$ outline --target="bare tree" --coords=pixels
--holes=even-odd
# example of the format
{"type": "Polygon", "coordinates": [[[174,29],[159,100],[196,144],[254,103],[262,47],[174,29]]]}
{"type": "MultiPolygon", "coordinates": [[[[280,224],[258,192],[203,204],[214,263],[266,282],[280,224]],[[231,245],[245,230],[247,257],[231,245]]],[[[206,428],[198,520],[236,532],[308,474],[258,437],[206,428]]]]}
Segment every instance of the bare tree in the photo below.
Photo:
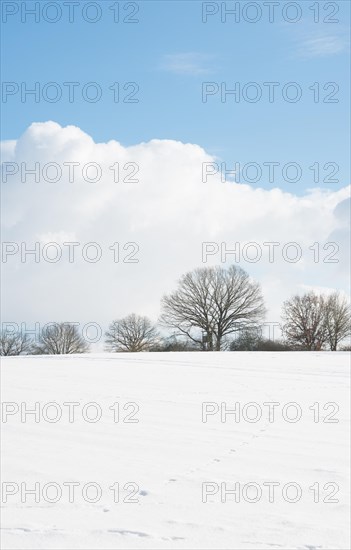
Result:
{"type": "Polygon", "coordinates": [[[1,331],[0,340],[0,356],[15,356],[23,354],[27,354],[31,352],[32,342],[28,335],[18,332],[14,333],[6,331],[1,331]]]}
{"type": "Polygon", "coordinates": [[[339,342],[351,335],[350,310],[350,306],[344,297],[341,297],[338,292],[335,292],[326,299],[326,309],[325,313],[326,317],[327,337],[328,342],[331,351],[337,351],[339,342]]]}
{"type": "Polygon", "coordinates": [[[219,351],[227,335],[239,330],[256,326],[264,318],[265,309],[260,287],[258,283],[252,281],[247,273],[239,267],[231,266],[227,269],[220,267],[209,267],[199,268],[186,274],[180,279],[177,290],[168,296],[163,297],[161,321],[164,325],[174,328],[181,334],[189,338],[195,343],[201,345],[202,349],[219,351]]]}
{"type": "Polygon", "coordinates": [[[48,354],[52,355],[61,354],[72,354],[85,353],[89,350],[89,346],[82,336],[80,335],[76,326],[69,323],[55,323],[43,328],[39,336],[39,342],[34,346],[33,353],[36,354],[48,354]]]}
{"type": "Polygon", "coordinates": [[[325,312],[326,310],[326,299],[321,295],[317,295],[311,291],[301,296],[297,295],[294,296],[283,304],[283,310],[282,317],[283,321],[282,330],[285,338],[289,344],[301,346],[302,349],[317,351],[321,350],[327,341],[328,337],[325,312]]]}
{"type": "Polygon", "coordinates": [[[146,317],[139,316],[133,313],[122,319],[113,321],[105,335],[107,347],[114,352],[120,352],[124,351],[131,352],[137,352],[146,351],[158,343],[158,333],[155,327],[150,320],[146,317]]]}

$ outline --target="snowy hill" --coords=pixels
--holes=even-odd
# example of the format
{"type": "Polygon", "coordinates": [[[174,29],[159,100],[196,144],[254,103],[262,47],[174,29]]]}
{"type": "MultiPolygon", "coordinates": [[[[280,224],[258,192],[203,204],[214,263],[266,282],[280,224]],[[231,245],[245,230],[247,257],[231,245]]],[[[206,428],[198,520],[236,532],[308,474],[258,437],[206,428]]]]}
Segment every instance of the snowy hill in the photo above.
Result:
{"type": "Polygon", "coordinates": [[[345,353],[185,353],[95,354],[79,356],[39,356],[2,358],[2,548],[85,549],[136,548],[159,549],[346,549],[349,545],[348,521],[349,513],[348,443],[349,425],[349,354],[345,353]],[[36,416],[27,412],[36,408],[36,416]],[[25,493],[35,488],[36,494],[25,493]]]}

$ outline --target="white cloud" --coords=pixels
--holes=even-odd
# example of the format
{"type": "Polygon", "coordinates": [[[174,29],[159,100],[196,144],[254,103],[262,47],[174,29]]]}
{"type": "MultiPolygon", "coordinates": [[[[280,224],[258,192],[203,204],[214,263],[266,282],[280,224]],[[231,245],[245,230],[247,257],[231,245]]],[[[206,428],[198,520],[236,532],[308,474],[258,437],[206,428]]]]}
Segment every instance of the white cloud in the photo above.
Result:
{"type": "Polygon", "coordinates": [[[0,143],[0,154],[1,162],[4,162],[13,158],[16,142],[15,140],[5,140],[1,142],[0,143]]]}
{"type": "MultiPolygon", "coordinates": [[[[215,160],[198,145],[169,140],[155,140],[125,148],[119,142],[98,143],[78,128],[71,126],[64,128],[53,122],[32,124],[8,152],[7,160],[32,168],[38,162],[42,173],[40,183],[35,183],[32,176],[22,183],[20,171],[2,184],[3,214],[3,241],[24,242],[32,249],[35,241],[56,241],[63,251],[62,259],[56,263],[30,261],[21,264],[18,254],[3,264],[3,320],[28,322],[61,320],[92,321],[105,324],[114,318],[134,311],[157,319],[161,295],[175,287],[177,279],[186,271],[202,265],[202,243],[210,241],[224,242],[229,250],[237,243],[257,242],[262,246],[263,258],[255,264],[242,259],[241,266],[261,282],[269,310],[268,321],[278,320],[282,301],[303,287],[330,287],[348,290],[348,227],[347,208],[348,188],[332,191],[315,189],[300,197],[279,189],[265,190],[230,182],[222,183],[219,175],[206,183],[202,183],[202,163],[215,160]],[[135,245],[123,251],[124,243],[133,242],[139,246],[138,263],[114,263],[111,245],[120,242],[120,260],[136,251],[135,245]],[[282,258],[282,246],[290,241],[298,243],[303,253],[300,263],[289,263],[282,258]],[[83,246],[89,242],[96,242],[102,247],[102,259],[96,263],[88,263],[82,257],[83,246]],[[83,167],[94,162],[101,166],[101,180],[95,183],[87,182],[83,176],[83,167]],[[61,181],[50,183],[43,175],[48,163],[54,162],[63,169],[61,181]],[[339,263],[324,263],[325,258],[332,250],[322,248],[327,241],[336,241],[340,249],[336,255],[339,263]],[[117,162],[121,179],[139,167],[139,172],[132,177],[139,179],[139,183],[114,183],[117,162]],[[73,240],[79,243],[75,248],[77,261],[69,263],[65,240],[73,240]],[[268,262],[268,250],[262,242],[279,242],[274,263],[268,262]],[[69,183],[67,162],[77,162],[75,181],[69,183]],[[319,262],[314,262],[311,246],[319,242],[319,262]]],[[[211,264],[220,264],[222,258],[218,254],[210,258],[211,264]]]]}
{"type": "Polygon", "coordinates": [[[210,73],[211,71],[209,64],[213,58],[211,55],[194,52],[186,52],[188,53],[167,54],[163,56],[163,61],[161,65],[161,68],[167,71],[172,72],[177,74],[192,75],[196,76],[210,73]]]}
{"type": "Polygon", "coordinates": [[[344,52],[348,50],[349,41],[345,32],[341,30],[339,33],[331,33],[311,31],[303,37],[300,37],[297,47],[297,56],[307,58],[328,57],[333,56],[344,52]]]}

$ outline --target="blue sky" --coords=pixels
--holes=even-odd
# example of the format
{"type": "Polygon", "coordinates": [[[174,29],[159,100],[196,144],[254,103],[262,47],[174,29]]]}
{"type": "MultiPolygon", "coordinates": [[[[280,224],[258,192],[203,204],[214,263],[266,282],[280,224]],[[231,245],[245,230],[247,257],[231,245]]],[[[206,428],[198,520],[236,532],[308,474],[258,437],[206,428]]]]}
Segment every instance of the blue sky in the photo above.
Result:
{"type": "Polygon", "coordinates": [[[280,2],[271,23],[266,8],[255,24],[244,21],[255,14],[246,7],[261,9],[268,2],[113,2],[78,2],[73,23],[68,22],[68,2],[37,2],[39,21],[30,16],[22,23],[20,9],[33,8],[35,2],[2,2],[2,9],[19,11],[3,20],[3,76],[2,134],[5,166],[17,166],[18,170],[2,188],[3,238],[11,243],[27,243],[30,250],[54,242],[59,248],[67,243],[99,243],[104,259],[96,264],[84,262],[78,252],[78,262],[69,263],[64,253],[59,263],[23,261],[17,251],[3,267],[7,287],[3,319],[24,321],[93,320],[104,326],[113,318],[135,312],[158,319],[162,295],[173,288],[181,274],[203,265],[203,243],[214,242],[230,250],[253,242],[264,248],[262,258],[255,263],[230,256],[224,261],[219,253],[208,258],[215,265],[236,262],[261,282],[268,309],[267,321],[278,321],[282,302],[291,295],[313,288],[326,293],[336,288],[346,292],[349,287],[349,186],[348,159],[349,103],[348,2],[280,2]],[[18,166],[42,168],[53,162],[65,169],[59,183],[48,183],[43,174],[37,183],[30,174],[25,185],[18,166]],[[238,183],[225,183],[217,173],[205,186],[201,177],[204,164],[215,161],[237,171],[238,183]],[[111,262],[110,246],[117,242],[121,250],[129,242],[138,244],[140,263],[111,262]],[[82,166],[97,161],[104,176],[95,184],[87,183],[82,166]],[[287,182],[281,168],[289,162],[300,167],[301,180],[287,182]],[[137,183],[122,180],[126,164],[132,162],[139,168],[137,183]],[[303,251],[295,264],[286,259],[283,252],[291,242],[303,251]],[[36,82],[40,94],[37,103],[32,95],[22,102],[20,88],[33,89],[36,82]],[[278,243],[277,257],[271,264],[264,243],[278,243]],[[73,160],[78,166],[74,183],[68,181],[66,165],[73,160]],[[239,21],[221,11],[221,7],[238,6],[239,21]],[[330,243],[338,244],[337,263],[328,262],[330,243]],[[256,174],[242,168],[250,164],[263,170],[256,182],[250,181],[256,174]],[[240,100],[220,94],[236,87],[241,87],[240,100]],[[54,16],[54,8],[66,7],[56,24],[44,20],[54,16]],[[112,177],[111,166],[120,166],[121,180],[117,185],[112,177]],[[102,95],[99,102],[86,101],[94,92],[93,82],[102,95]],[[137,5],[136,23],[122,22],[137,5]],[[269,182],[269,163],[278,163],[273,182],[269,182]],[[76,83],[74,100],[70,101],[66,83],[76,83]],[[270,102],[267,83],[275,83],[275,100],[270,102]],[[115,23],[111,7],[120,7],[121,21],[115,23]],[[217,12],[203,23],[203,8],[217,12]],[[95,16],[98,9],[102,18],[94,24],[84,20],[95,16]],[[298,102],[289,102],[296,90],[303,94],[298,102]],[[124,102],[137,87],[136,102],[124,102]],[[66,300],[51,290],[63,286],[66,300]],[[250,102],[254,92],[263,92],[260,101],[250,102]],[[203,85],[214,92],[203,101],[203,85]],[[63,97],[55,102],[47,101],[59,90],[63,97]],[[311,251],[318,245],[321,252],[316,262],[311,251]],[[119,82],[120,102],[114,102],[116,86],[119,82]],[[297,23],[288,22],[300,12],[297,23]],[[319,165],[319,181],[313,180],[319,165]],[[337,181],[323,182],[328,175],[337,181]],[[313,22],[319,8],[319,22],[313,22]],[[318,89],[320,101],[313,101],[318,89]]]}
{"type": "MultiPolygon", "coordinates": [[[[198,144],[221,159],[230,170],[235,163],[296,162],[302,166],[302,177],[298,183],[283,182],[278,168],[275,184],[300,195],[307,188],[316,186],[310,166],[317,162],[321,164],[321,179],[333,170],[323,170],[324,163],[334,162],[341,168],[335,178],[340,181],[328,184],[321,181],[321,185],[335,190],[349,183],[348,155],[348,104],[349,60],[347,40],[348,34],[349,2],[330,3],[338,7],[338,13],[333,17],[327,2],[319,2],[320,22],[314,23],[313,2],[298,2],[302,16],[299,22],[290,23],[284,19],[282,11],[286,1],[276,8],[274,23],[269,22],[266,7],[257,23],[244,22],[242,10],[237,24],[230,15],[223,24],[220,12],[207,18],[207,23],[202,22],[203,3],[199,1],[138,1],[137,23],[114,22],[111,5],[118,5],[123,18],[133,11],[133,3],[100,1],[102,15],[100,21],[91,24],[83,19],[83,2],[76,9],[74,23],[69,23],[66,8],[57,23],[45,22],[42,11],[36,24],[32,15],[23,24],[19,13],[9,17],[3,25],[3,43],[5,47],[2,72],[2,81],[24,83],[30,88],[38,81],[41,89],[48,82],[57,82],[63,92],[62,99],[53,104],[41,99],[37,104],[31,95],[23,104],[18,93],[3,103],[2,139],[17,139],[32,122],[52,120],[64,126],[70,124],[76,125],[100,142],[114,139],[127,146],[155,138],[179,140],[198,144]],[[262,99],[254,104],[242,99],[237,104],[230,95],[223,104],[219,93],[209,97],[207,103],[202,102],[202,82],[224,83],[229,90],[237,81],[242,86],[255,81],[263,92],[262,99]],[[108,88],[114,83],[137,82],[139,103],[113,103],[113,92],[108,88]],[[339,87],[336,103],[314,102],[310,86],[317,82],[323,99],[334,87],[323,90],[325,82],[335,82],[339,87]],[[81,91],[86,82],[98,82],[103,94],[98,103],[89,103],[82,98],[81,91]],[[298,103],[289,103],[282,98],[282,88],[288,82],[297,82],[304,94],[298,103]],[[69,102],[67,89],[62,82],[79,82],[73,104],[69,102]],[[275,102],[270,103],[264,82],[277,82],[275,102]],[[322,18],[339,19],[338,23],[322,23],[322,18]]],[[[272,187],[265,172],[255,185],[268,188],[272,187]]],[[[220,3],[212,2],[208,9],[217,9],[220,3]]],[[[240,2],[240,9],[244,10],[248,2],[240,2]]],[[[87,16],[94,17],[92,7],[87,16]]],[[[26,2],[30,9],[34,2],[26,2]]],[[[236,2],[227,2],[229,8],[236,2]]],[[[292,19],[293,11],[287,13],[292,19]]]]}

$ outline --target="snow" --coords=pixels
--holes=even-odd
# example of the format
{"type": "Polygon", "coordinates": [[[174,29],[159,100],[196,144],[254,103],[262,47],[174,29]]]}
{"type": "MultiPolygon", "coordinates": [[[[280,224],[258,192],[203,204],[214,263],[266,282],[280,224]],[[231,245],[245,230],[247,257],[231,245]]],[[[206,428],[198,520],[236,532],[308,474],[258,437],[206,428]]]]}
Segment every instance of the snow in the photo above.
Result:
{"type": "MultiPolygon", "coordinates": [[[[349,549],[348,519],[349,515],[349,353],[239,353],[193,353],[91,354],[76,356],[39,356],[2,358],[2,549],[216,549],[334,549],[349,549]],[[83,485],[93,481],[101,491],[101,499],[94,503],[83,498],[83,485]],[[221,402],[229,409],[240,408],[241,418],[228,414],[221,419],[221,402]],[[33,414],[21,420],[21,408],[34,409],[35,403],[39,414],[36,422],[33,414]],[[61,495],[56,503],[48,502],[55,492],[47,483],[56,483],[61,495]],[[77,482],[73,502],[69,502],[67,482],[77,482]],[[273,502],[269,502],[268,486],[262,483],[277,482],[273,502]],[[224,489],[233,489],[239,483],[238,501],[229,493],[224,503],[224,489]],[[69,423],[68,402],[76,402],[73,421],[69,423]],[[33,489],[37,482],[39,503],[23,489],[33,489]],[[15,493],[4,498],[4,483],[10,482],[15,493]],[[119,483],[120,502],[114,502],[114,491],[108,488],[119,483]],[[277,402],[273,418],[268,416],[268,403],[277,402]],[[87,421],[99,409],[103,415],[95,423],[87,421]],[[204,401],[210,414],[203,423],[202,412],[204,401]],[[63,416],[54,423],[47,421],[59,411],[63,416]],[[300,500],[290,503],[296,493],[294,487],[300,488],[300,500]],[[256,489],[263,493],[257,502],[246,501],[254,498],[256,489]],[[300,411],[303,416],[296,422],[287,421],[300,411]],[[119,402],[120,422],[114,422],[117,406],[119,402]],[[262,418],[250,423],[258,410],[262,412],[262,418]],[[210,494],[203,503],[204,482],[210,494]],[[121,422],[126,416],[139,422],[121,422]],[[125,502],[132,493],[137,502],[125,502]],[[45,404],[56,402],[55,409],[45,404]],[[283,406],[292,402],[297,403],[289,408],[283,406]],[[288,496],[283,498],[284,485],[288,496]],[[86,407],[92,401],[96,406],[86,407]]],[[[94,488],[90,487],[87,498],[94,498],[94,488]]]]}

